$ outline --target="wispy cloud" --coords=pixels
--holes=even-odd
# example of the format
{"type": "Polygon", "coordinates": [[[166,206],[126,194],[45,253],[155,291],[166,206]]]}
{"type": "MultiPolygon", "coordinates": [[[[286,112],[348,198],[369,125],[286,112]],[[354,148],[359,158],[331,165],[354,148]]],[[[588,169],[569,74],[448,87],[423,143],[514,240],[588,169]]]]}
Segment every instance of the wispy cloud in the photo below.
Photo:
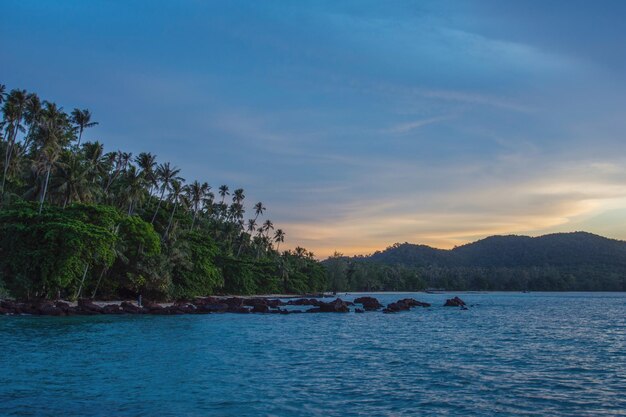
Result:
{"type": "Polygon", "coordinates": [[[425,126],[447,120],[451,118],[451,116],[443,116],[437,117],[401,123],[396,124],[388,128],[381,130],[381,133],[400,134],[406,133],[425,126]]]}

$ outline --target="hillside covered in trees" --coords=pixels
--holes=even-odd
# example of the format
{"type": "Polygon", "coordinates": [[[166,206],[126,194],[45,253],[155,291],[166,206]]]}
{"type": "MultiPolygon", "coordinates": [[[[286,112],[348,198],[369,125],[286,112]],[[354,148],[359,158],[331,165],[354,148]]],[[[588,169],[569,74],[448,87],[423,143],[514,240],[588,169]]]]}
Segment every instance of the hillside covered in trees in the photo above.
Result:
{"type": "Polygon", "coordinates": [[[0,84],[0,103],[2,110],[0,131],[0,294],[18,297],[130,297],[139,294],[155,299],[165,300],[221,293],[239,294],[284,292],[297,293],[321,291],[327,286],[324,268],[309,251],[299,247],[294,250],[279,251],[286,235],[266,217],[266,209],[262,202],[247,205],[245,191],[224,185],[214,188],[204,181],[185,181],[179,169],[146,151],[136,155],[120,150],[106,151],[102,142],[91,140],[89,129],[97,124],[88,110],[78,109],[68,112],[53,102],[40,99],[36,94],[18,89],[8,91],[0,84]]]}
{"type": "Polygon", "coordinates": [[[380,290],[416,290],[428,288],[443,288],[451,290],[521,290],[626,291],[626,242],[582,232],[552,234],[538,237],[516,236],[494,236],[449,250],[436,249],[431,247],[406,243],[397,244],[369,256],[348,258],[337,254],[325,261],[328,270],[331,287],[339,291],[380,290]]]}

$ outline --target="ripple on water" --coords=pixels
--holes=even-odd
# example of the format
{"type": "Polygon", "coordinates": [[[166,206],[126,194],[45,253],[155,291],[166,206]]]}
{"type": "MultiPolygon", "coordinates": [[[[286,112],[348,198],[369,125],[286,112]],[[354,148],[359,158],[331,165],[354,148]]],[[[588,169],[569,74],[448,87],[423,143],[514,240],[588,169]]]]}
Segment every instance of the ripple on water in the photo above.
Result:
{"type": "Polygon", "coordinates": [[[0,387],[0,415],[74,415],[257,416],[446,415],[579,416],[626,415],[626,294],[538,293],[461,294],[473,307],[467,311],[441,307],[446,294],[375,295],[385,303],[407,296],[434,303],[432,308],[391,315],[377,313],[349,314],[256,315],[69,317],[0,317],[0,365],[6,375],[0,387]]]}

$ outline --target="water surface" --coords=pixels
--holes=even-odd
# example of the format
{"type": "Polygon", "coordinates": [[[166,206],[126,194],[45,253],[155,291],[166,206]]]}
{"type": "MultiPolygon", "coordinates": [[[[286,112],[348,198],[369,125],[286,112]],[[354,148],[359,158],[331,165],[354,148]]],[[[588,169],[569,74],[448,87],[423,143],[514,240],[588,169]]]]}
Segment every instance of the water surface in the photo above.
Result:
{"type": "Polygon", "coordinates": [[[449,415],[474,416],[506,415],[517,416],[579,416],[626,415],[626,293],[508,293],[458,294],[473,306],[468,311],[440,307],[451,294],[376,294],[384,304],[407,296],[434,303],[433,307],[399,314],[366,313],[362,314],[241,315],[229,314],[170,316],[13,317],[0,315],[0,367],[3,377],[0,386],[0,415],[17,416],[67,415],[122,416],[375,416],[449,415]]]}

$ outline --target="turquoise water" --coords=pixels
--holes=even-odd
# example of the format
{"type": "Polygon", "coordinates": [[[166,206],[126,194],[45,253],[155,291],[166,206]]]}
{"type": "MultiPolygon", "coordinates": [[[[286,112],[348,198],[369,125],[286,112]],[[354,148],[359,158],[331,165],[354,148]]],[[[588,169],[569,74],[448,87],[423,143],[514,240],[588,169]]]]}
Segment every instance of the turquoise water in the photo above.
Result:
{"type": "Polygon", "coordinates": [[[588,293],[513,293],[457,294],[473,306],[468,311],[440,307],[450,294],[388,294],[375,296],[386,303],[408,296],[435,303],[432,308],[390,315],[378,312],[362,314],[238,315],[42,317],[0,317],[0,415],[19,416],[67,415],[190,416],[405,416],[422,415],[489,416],[493,415],[578,416],[626,415],[626,294],[588,293]]]}

